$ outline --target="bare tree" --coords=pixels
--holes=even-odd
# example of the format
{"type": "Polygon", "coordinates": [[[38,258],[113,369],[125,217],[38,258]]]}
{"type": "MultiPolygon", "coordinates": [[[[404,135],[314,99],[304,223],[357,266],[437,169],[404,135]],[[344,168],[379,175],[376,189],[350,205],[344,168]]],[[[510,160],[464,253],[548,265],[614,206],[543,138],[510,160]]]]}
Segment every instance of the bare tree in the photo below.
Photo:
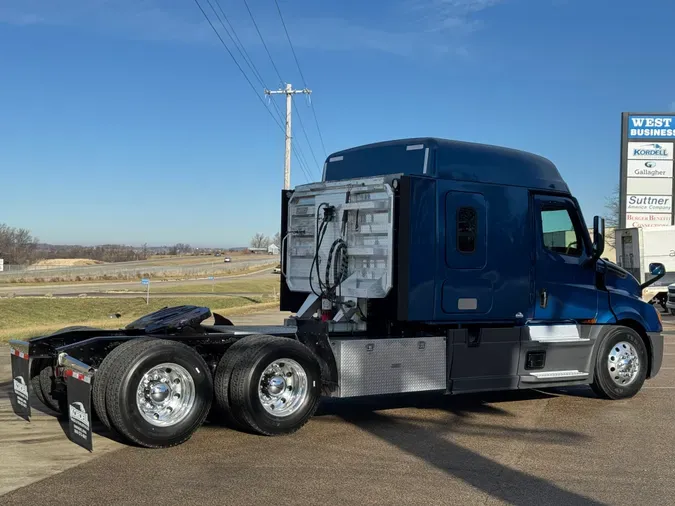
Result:
{"type": "Polygon", "coordinates": [[[26,264],[32,262],[34,258],[38,243],[38,239],[33,237],[28,229],[20,229],[0,223],[0,257],[8,264],[26,264]]]}
{"type": "Polygon", "coordinates": [[[250,248],[267,248],[270,243],[270,239],[262,233],[256,233],[250,242],[250,248]]]}
{"type": "Polygon", "coordinates": [[[169,249],[169,254],[172,255],[178,255],[187,254],[191,252],[192,251],[192,247],[188,244],[181,243],[177,243],[169,249]]]}
{"type": "Polygon", "coordinates": [[[281,238],[280,236],[280,232],[277,232],[273,237],[271,241],[272,243],[278,247],[280,247],[281,238]]]}
{"type": "MultiPolygon", "coordinates": [[[[605,197],[605,212],[604,216],[605,220],[606,228],[611,229],[615,229],[619,227],[620,221],[620,191],[617,185],[610,196],[605,197]]],[[[615,238],[613,233],[609,233],[605,239],[606,243],[613,248],[615,248],[615,238]]]]}

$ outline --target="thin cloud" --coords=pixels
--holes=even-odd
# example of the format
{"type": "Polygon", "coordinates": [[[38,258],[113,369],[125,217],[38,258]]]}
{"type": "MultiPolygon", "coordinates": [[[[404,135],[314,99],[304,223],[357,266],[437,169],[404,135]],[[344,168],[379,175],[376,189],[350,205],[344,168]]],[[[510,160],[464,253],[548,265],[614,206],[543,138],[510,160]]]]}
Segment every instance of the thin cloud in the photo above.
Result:
{"type": "MultiPolygon", "coordinates": [[[[332,17],[292,17],[287,20],[296,46],[302,49],[332,51],[373,51],[405,57],[414,57],[420,55],[450,55],[465,57],[470,53],[468,37],[484,27],[477,15],[504,0],[401,0],[391,3],[382,26],[365,26],[344,18],[332,17]]],[[[0,22],[19,26],[42,25],[57,25],[108,34],[112,36],[136,39],[210,45],[217,43],[209,26],[193,3],[184,0],[62,0],[58,2],[50,0],[4,0],[0,10],[0,22]]],[[[228,3],[220,1],[227,13],[246,47],[255,47],[260,43],[249,21],[242,12],[235,12],[228,3]]],[[[285,39],[277,18],[273,17],[271,11],[260,10],[257,21],[270,44],[284,44],[285,39]]],[[[218,28],[219,24],[207,3],[202,0],[203,7],[218,28]]]]}
{"type": "Polygon", "coordinates": [[[480,29],[483,25],[481,20],[476,18],[475,15],[499,4],[505,0],[407,0],[403,5],[413,16],[417,16],[417,21],[425,25],[429,31],[450,32],[457,34],[471,33],[480,29]]]}

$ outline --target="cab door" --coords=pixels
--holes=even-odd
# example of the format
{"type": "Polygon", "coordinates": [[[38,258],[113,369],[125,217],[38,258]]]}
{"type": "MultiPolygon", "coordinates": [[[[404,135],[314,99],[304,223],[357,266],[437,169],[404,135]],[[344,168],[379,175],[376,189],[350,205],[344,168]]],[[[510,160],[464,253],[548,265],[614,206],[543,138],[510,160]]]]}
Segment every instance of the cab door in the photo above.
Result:
{"type": "Polygon", "coordinates": [[[590,240],[575,202],[569,198],[544,195],[534,195],[535,229],[535,281],[534,314],[535,320],[554,321],[563,321],[593,319],[597,315],[599,293],[595,284],[595,270],[588,261],[592,254],[590,240]]]}

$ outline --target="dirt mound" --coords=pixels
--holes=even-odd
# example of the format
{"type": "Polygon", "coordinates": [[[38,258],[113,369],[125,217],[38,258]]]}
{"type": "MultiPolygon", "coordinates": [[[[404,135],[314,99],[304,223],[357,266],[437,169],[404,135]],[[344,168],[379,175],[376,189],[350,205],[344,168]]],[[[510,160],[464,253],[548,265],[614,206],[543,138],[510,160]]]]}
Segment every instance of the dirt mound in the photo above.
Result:
{"type": "Polygon", "coordinates": [[[73,258],[71,259],[53,259],[41,260],[30,266],[29,269],[35,269],[49,267],[55,268],[58,267],[65,267],[86,266],[103,264],[104,262],[97,260],[81,258],[73,258]]]}

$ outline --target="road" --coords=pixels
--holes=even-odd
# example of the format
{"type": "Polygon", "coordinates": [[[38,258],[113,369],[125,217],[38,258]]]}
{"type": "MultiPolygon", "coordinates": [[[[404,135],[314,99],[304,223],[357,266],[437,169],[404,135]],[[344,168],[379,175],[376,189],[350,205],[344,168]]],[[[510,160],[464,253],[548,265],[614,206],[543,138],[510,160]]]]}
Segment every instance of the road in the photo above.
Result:
{"type": "MultiPolygon", "coordinates": [[[[83,294],[94,296],[120,297],[129,296],[133,297],[138,295],[119,293],[109,293],[114,292],[134,291],[139,293],[144,292],[144,288],[138,280],[131,282],[106,282],[59,284],[49,284],[34,286],[23,286],[19,284],[0,285],[0,296],[11,294],[25,297],[51,295],[55,297],[75,296],[83,294]]],[[[159,281],[153,281],[150,287],[174,287],[194,285],[203,285],[212,281],[205,279],[193,279],[191,280],[159,281]]],[[[251,278],[269,276],[273,268],[266,268],[258,272],[215,277],[214,281],[220,283],[244,277],[251,278]]],[[[219,292],[220,295],[232,295],[232,293],[225,293],[219,292]]],[[[189,295],[184,293],[175,293],[180,296],[189,295]]],[[[172,296],[162,292],[161,296],[172,296]]],[[[199,295],[209,295],[203,293],[199,295]]]]}
{"type": "Polygon", "coordinates": [[[276,262],[278,258],[267,255],[235,256],[230,263],[226,263],[219,258],[210,259],[197,257],[192,259],[195,263],[188,262],[185,258],[114,263],[85,266],[36,268],[28,270],[6,270],[0,273],[0,283],[9,283],[15,280],[28,281],[32,280],[77,281],[76,276],[85,279],[134,279],[141,276],[185,278],[194,277],[201,275],[221,275],[228,272],[252,268],[259,266],[276,262]]]}
{"type": "MultiPolygon", "coordinates": [[[[188,443],[168,450],[147,450],[123,446],[108,447],[103,436],[96,436],[94,457],[73,445],[58,446],[65,460],[84,455],[82,463],[55,475],[4,495],[0,501],[4,506],[40,503],[77,503],[78,499],[89,504],[135,504],[144,497],[158,504],[308,504],[340,504],[364,506],[374,504],[482,505],[513,504],[518,506],[547,504],[564,505],[632,504],[671,505],[675,494],[675,397],[675,325],[668,323],[663,371],[634,398],[622,401],[602,401],[585,388],[462,396],[351,402],[325,401],[318,416],[292,437],[264,438],[213,426],[202,427],[188,443]]],[[[10,473],[37,476],[43,457],[41,443],[29,442],[35,432],[23,422],[3,417],[0,432],[2,444],[20,437],[29,440],[10,447],[11,462],[0,463],[0,477],[10,473]]],[[[278,312],[250,318],[249,322],[274,323],[282,319],[278,312]]]]}

